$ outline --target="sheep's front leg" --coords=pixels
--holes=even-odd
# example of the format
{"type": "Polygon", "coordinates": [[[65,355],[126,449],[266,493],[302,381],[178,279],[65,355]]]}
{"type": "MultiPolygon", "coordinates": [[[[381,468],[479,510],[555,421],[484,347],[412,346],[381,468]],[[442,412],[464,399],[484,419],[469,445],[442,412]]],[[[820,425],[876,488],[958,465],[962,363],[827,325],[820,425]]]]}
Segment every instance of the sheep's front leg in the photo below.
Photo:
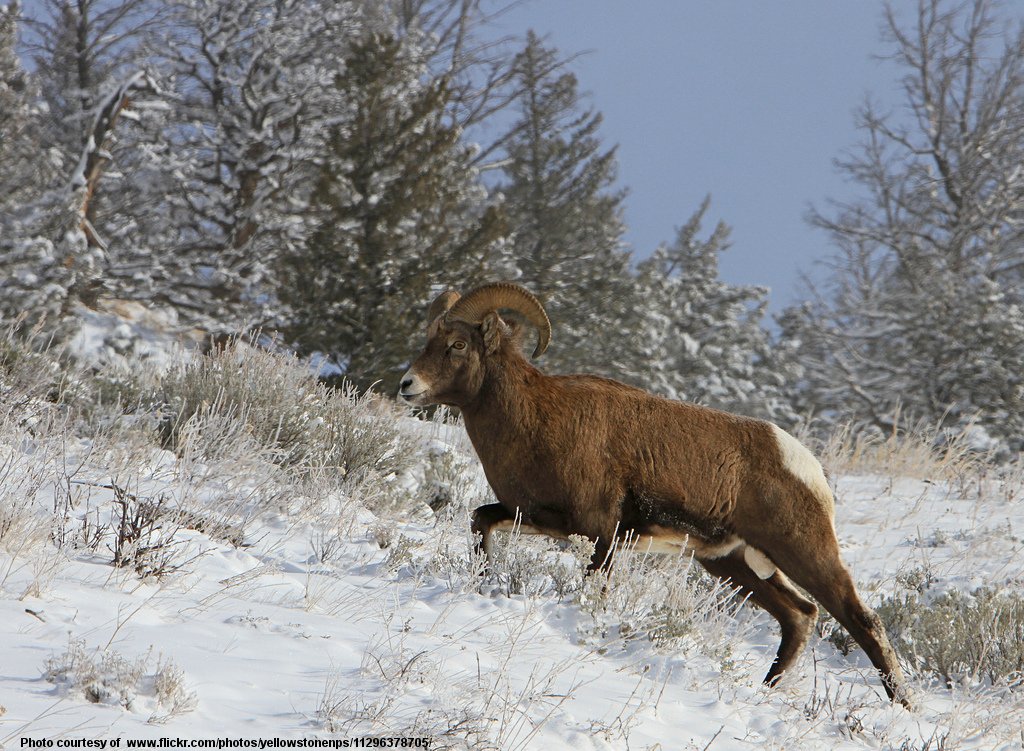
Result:
{"type": "Polygon", "coordinates": [[[492,532],[496,529],[504,529],[511,528],[515,521],[515,517],[503,505],[496,503],[482,506],[475,509],[472,515],[471,530],[475,535],[479,535],[475,545],[475,550],[478,555],[482,553],[486,558],[489,565],[491,559],[492,541],[492,532]]]}
{"type": "Polygon", "coordinates": [[[482,553],[486,558],[489,566],[492,556],[493,532],[504,530],[518,530],[520,534],[537,535],[547,535],[555,537],[563,537],[557,533],[528,522],[510,511],[504,505],[496,503],[482,506],[475,509],[472,515],[471,530],[475,535],[479,535],[479,539],[475,545],[475,550],[478,555],[482,553]]]}
{"type": "Polygon", "coordinates": [[[612,563],[610,535],[606,537],[599,536],[594,540],[595,548],[590,561],[587,567],[587,574],[597,573],[608,574],[610,573],[612,563]]]}

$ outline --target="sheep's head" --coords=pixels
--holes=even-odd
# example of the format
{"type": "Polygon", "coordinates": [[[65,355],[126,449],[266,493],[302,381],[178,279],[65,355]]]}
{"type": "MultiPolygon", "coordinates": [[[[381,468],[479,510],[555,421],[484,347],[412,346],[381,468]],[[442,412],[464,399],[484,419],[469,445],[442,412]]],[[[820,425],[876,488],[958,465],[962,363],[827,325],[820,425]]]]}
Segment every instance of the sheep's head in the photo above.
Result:
{"type": "Polygon", "coordinates": [[[492,283],[477,288],[463,297],[453,291],[445,291],[432,302],[427,315],[427,345],[402,380],[399,394],[404,401],[419,406],[438,404],[461,406],[471,401],[479,391],[484,379],[486,360],[497,355],[508,342],[516,340],[520,329],[515,322],[502,320],[498,310],[515,311],[538,330],[538,341],[532,357],[541,356],[550,341],[551,326],[543,307],[533,295],[518,285],[507,283],[492,283]]]}

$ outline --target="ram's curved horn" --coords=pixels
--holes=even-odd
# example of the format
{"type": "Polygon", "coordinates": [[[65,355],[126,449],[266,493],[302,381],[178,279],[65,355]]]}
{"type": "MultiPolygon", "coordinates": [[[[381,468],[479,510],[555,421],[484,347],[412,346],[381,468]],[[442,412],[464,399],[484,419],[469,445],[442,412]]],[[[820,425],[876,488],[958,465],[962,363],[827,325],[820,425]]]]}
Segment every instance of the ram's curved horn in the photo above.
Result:
{"type": "Polygon", "coordinates": [[[460,298],[460,294],[454,290],[446,290],[436,297],[429,307],[427,315],[427,324],[428,326],[436,320],[441,315],[447,312],[460,298]]]}
{"type": "Polygon", "coordinates": [[[538,341],[532,357],[537,358],[546,350],[551,338],[551,326],[550,321],[540,301],[526,289],[516,284],[504,282],[482,285],[459,299],[448,311],[447,316],[472,323],[479,323],[488,312],[506,309],[517,312],[538,330],[538,341]]]}

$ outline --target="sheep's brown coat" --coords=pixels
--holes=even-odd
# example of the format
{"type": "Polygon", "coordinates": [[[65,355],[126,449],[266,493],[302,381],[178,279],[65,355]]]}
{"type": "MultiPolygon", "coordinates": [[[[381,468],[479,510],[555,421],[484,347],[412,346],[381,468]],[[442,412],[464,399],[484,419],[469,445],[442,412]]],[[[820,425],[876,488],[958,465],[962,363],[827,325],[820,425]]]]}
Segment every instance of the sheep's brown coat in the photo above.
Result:
{"type": "Polygon", "coordinates": [[[880,671],[890,697],[908,703],[901,671],[877,616],[860,601],[848,571],[841,562],[833,524],[833,500],[819,466],[807,450],[773,424],[695,405],[664,399],[610,379],[584,375],[548,376],[529,363],[520,352],[519,329],[491,310],[478,321],[451,320],[443,313],[458,297],[434,302],[426,347],[403,381],[403,396],[413,404],[441,403],[460,407],[471,440],[498,502],[476,510],[472,524],[487,552],[493,529],[508,528],[520,514],[524,530],[560,537],[581,533],[597,543],[591,569],[602,567],[613,539],[630,533],[658,552],[687,549],[712,573],[722,577],[771,613],[780,623],[783,641],[765,680],[773,683],[796,659],[806,643],[818,609],[791,585],[787,576],[806,589],[849,630],[880,671]]]}

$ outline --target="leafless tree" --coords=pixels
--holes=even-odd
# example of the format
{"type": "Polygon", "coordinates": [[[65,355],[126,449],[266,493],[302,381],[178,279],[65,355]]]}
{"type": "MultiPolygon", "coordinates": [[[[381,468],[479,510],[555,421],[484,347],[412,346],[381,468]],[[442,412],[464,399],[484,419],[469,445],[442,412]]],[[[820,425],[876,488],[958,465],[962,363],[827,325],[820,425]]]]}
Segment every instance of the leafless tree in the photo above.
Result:
{"type": "Polygon", "coordinates": [[[887,429],[897,406],[908,416],[960,427],[977,415],[989,431],[1009,437],[1024,425],[1024,317],[1022,313],[1024,269],[1024,32],[1019,19],[1007,18],[993,0],[955,4],[942,0],[919,0],[912,16],[904,19],[893,4],[885,8],[885,37],[892,51],[889,57],[901,71],[902,108],[888,113],[870,101],[860,109],[857,122],[865,138],[837,167],[863,189],[859,199],[811,212],[810,223],[825,230],[837,248],[830,286],[819,291],[819,301],[789,315],[786,323],[809,357],[808,378],[811,405],[887,429]]]}

